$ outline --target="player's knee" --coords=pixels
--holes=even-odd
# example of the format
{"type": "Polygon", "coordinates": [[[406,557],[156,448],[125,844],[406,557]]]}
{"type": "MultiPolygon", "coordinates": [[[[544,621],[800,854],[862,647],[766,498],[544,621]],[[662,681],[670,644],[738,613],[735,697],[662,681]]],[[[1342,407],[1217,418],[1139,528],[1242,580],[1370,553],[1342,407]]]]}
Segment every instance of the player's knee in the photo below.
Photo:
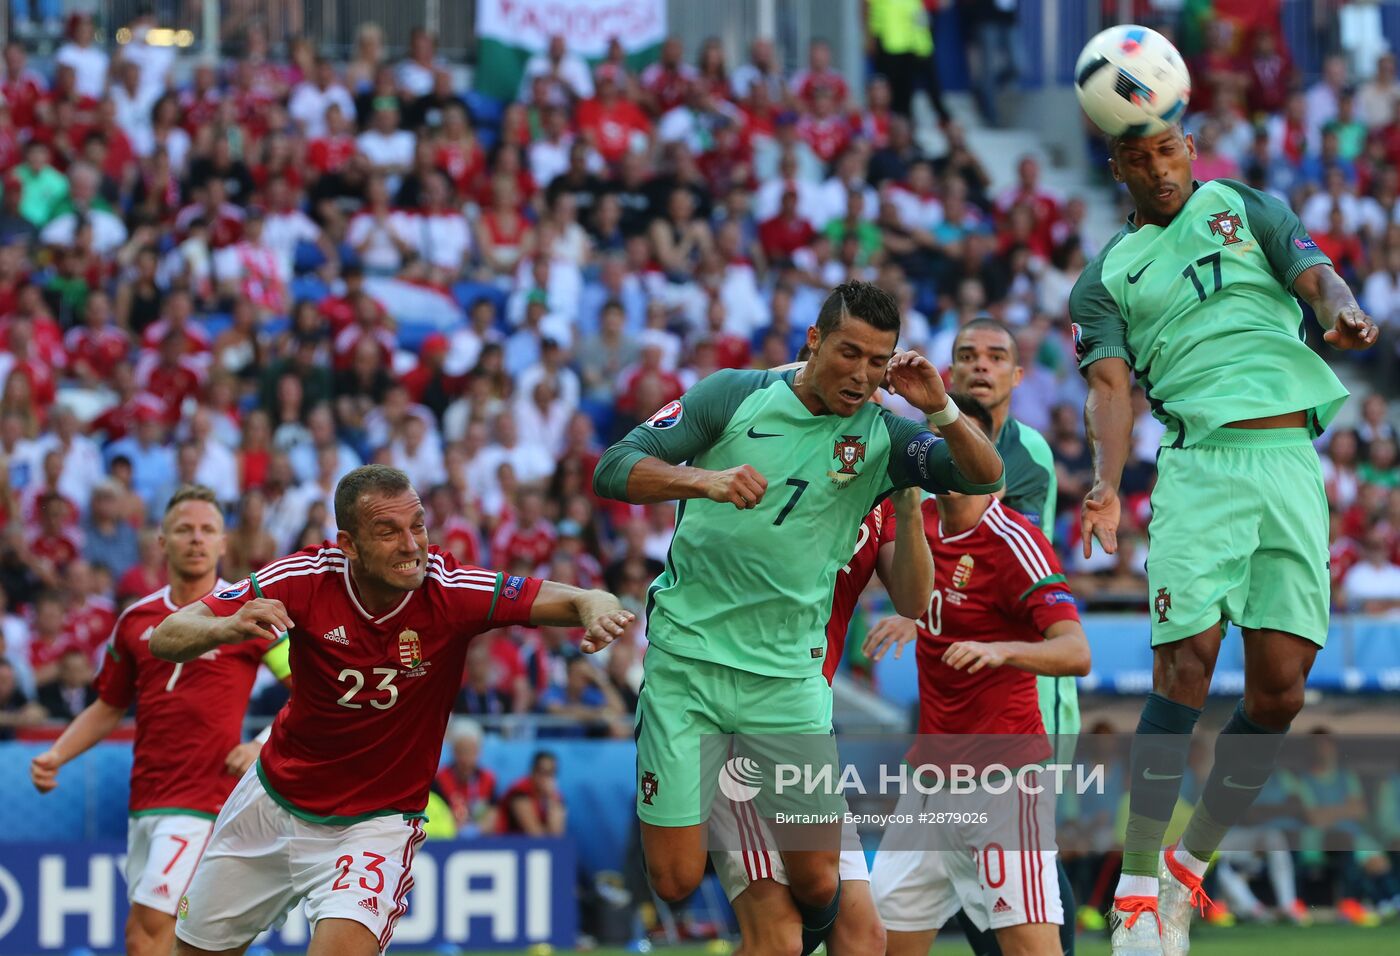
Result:
{"type": "Polygon", "coordinates": [[[1276,730],[1286,728],[1303,708],[1305,695],[1303,683],[1300,681],[1291,686],[1279,689],[1269,688],[1246,688],[1245,701],[1245,712],[1251,721],[1263,727],[1276,730]]]}
{"type": "Polygon", "coordinates": [[[1158,669],[1157,692],[1171,700],[1194,705],[1195,699],[1205,693],[1210,681],[1214,661],[1206,658],[1194,641],[1183,641],[1170,646],[1158,669]]]}
{"type": "Polygon", "coordinates": [[[819,871],[807,872],[800,875],[789,872],[791,895],[800,903],[807,906],[819,907],[828,905],[836,895],[839,885],[839,877],[836,871],[823,868],[819,871]]]}
{"type": "Polygon", "coordinates": [[[740,946],[736,950],[734,956],[801,956],[803,948],[801,922],[785,920],[764,921],[752,932],[744,935],[740,946]]]}
{"type": "Polygon", "coordinates": [[[653,891],[664,901],[671,904],[682,902],[697,890],[703,876],[703,868],[695,873],[691,867],[666,866],[651,870],[649,875],[653,891]]]}

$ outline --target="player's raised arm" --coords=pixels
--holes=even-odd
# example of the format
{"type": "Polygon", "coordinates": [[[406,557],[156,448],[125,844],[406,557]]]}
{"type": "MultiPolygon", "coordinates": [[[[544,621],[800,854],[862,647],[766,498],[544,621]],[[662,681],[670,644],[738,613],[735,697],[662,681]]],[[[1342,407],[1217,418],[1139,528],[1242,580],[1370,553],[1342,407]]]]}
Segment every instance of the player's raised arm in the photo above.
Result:
{"type": "Polygon", "coordinates": [[[761,501],[767,485],[765,477],[748,464],[717,471],[684,465],[718,439],[735,408],[756,382],[769,380],[767,372],[733,372],[726,370],[714,373],[695,385],[680,399],[665,406],[604,453],[595,471],[594,488],[599,496],[641,504],[698,498],[731,503],[741,510],[754,507],[761,501]]]}
{"type": "Polygon", "coordinates": [[[882,545],[877,554],[876,572],[885,587],[897,614],[910,619],[917,618],[927,609],[934,586],[934,565],[924,528],[920,493],[916,487],[895,491],[891,498],[895,513],[895,532],[893,542],[882,545]]]}
{"type": "MultiPolygon", "coordinates": [[[[930,425],[938,428],[958,474],[964,480],[954,490],[970,493],[990,493],[1003,485],[1003,463],[992,442],[975,423],[962,419],[955,403],[950,401],[937,368],[925,357],[917,352],[905,351],[894,355],[886,369],[886,384],[926,415],[930,425]]],[[[929,487],[933,492],[946,489],[929,487]]]]}
{"type": "Polygon", "coordinates": [[[1086,436],[1093,458],[1095,483],[1083,501],[1081,525],[1082,545],[1085,558],[1091,555],[1093,538],[1097,538],[1108,554],[1117,552],[1116,534],[1120,513],[1117,492],[1130,449],[1133,414],[1131,404],[1131,355],[1127,340],[1127,327],[1118,304],[1103,282],[1103,258],[1108,248],[1084,270],[1071,293],[1069,306],[1079,367],[1088,384],[1085,411],[1086,436]]]}
{"type": "Polygon", "coordinates": [[[636,618],[632,612],[624,610],[615,595],[601,590],[586,590],[560,583],[546,580],[542,581],[530,609],[529,623],[538,626],[581,627],[587,629],[581,646],[584,653],[594,653],[624,634],[627,626],[636,618]]]}
{"type": "Polygon", "coordinates": [[[169,616],[153,632],[150,642],[151,654],[162,659],[177,662],[189,661],[221,645],[257,639],[276,639],[294,626],[280,600],[258,598],[244,603],[235,614],[225,617],[218,616],[206,603],[198,603],[169,616]]]}

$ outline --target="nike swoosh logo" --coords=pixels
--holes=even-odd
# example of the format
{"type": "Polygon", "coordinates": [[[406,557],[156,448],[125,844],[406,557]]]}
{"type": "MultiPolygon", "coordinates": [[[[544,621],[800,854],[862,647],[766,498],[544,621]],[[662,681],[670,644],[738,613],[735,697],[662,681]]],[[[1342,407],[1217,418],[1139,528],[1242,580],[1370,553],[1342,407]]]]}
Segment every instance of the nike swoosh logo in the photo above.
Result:
{"type": "Polygon", "coordinates": [[[1263,784],[1257,785],[1243,785],[1232,782],[1232,777],[1227,775],[1223,781],[1224,786],[1228,788],[1246,790],[1253,790],[1262,789],[1263,784]]]}
{"type": "Polygon", "coordinates": [[[781,437],[781,433],[775,433],[769,434],[756,432],[752,426],[747,432],[747,436],[752,439],[759,439],[771,437],[781,437]]]}
{"type": "Polygon", "coordinates": [[[1155,258],[1145,265],[1135,274],[1129,273],[1127,277],[1129,284],[1136,284],[1145,272],[1155,261],[1155,258]]]}
{"type": "Polygon", "coordinates": [[[1144,780],[1153,781],[1179,779],[1183,777],[1183,774],[1157,774],[1145,769],[1142,775],[1144,780]]]}

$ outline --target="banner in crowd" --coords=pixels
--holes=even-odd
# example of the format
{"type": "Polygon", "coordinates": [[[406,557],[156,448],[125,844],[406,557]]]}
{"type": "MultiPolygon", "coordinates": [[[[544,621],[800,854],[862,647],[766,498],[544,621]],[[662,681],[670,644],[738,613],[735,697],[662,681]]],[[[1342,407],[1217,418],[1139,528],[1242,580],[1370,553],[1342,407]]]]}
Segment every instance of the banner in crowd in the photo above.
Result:
{"type": "MultiPolygon", "coordinates": [[[[447,946],[493,950],[543,944],[572,948],[576,939],[577,914],[575,852],[571,841],[518,838],[488,838],[472,842],[428,842],[415,855],[408,910],[395,929],[393,944],[400,949],[447,946]]],[[[98,953],[121,952],[127,907],[124,873],[125,846],[115,841],[67,844],[4,844],[0,856],[0,956],[19,956],[40,951],[90,949],[98,953]]],[[[303,951],[309,941],[310,929],[299,906],[280,928],[259,940],[274,951],[303,951]]]]}
{"type": "Polygon", "coordinates": [[[477,0],[476,26],[479,48],[474,88],[500,100],[516,99],[526,63],[532,54],[545,52],[552,36],[559,35],[566,39],[569,51],[593,63],[603,59],[613,38],[618,39],[627,55],[628,68],[635,71],[656,59],[667,30],[666,0],[477,0]]]}

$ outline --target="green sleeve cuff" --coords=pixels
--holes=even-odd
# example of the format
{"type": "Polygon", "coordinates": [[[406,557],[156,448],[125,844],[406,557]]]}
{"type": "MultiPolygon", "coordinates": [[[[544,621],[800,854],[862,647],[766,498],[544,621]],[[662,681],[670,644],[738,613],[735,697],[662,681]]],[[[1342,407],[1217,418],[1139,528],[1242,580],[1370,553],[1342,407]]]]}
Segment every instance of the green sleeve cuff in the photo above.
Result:
{"type": "Polygon", "coordinates": [[[1124,346],[1105,345],[1094,349],[1085,355],[1079,362],[1079,367],[1082,372],[1095,362],[1105,358],[1114,357],[1120,357],[1131,366],[1132,362],[1131,352],[1124,346]]]}
{"type": "Polygon", "coordinates": [[[620,445],[614,445],[601,458],[595,470],[593,484],[595,493],[604,498],[625,501],[628,481],[631,471],[640,460],[651,456],[641,450],[620,445]]]}
{"type": "Polygon", "coordinates": [[[1052,574],[1034,583],[1018,596],[1018,601],[1023,601],[1029,596],[1037,590],[1046,586],[1059,583],[1065,583],[1067,579],[1064,574],[1052,574]]]}
{"type": "Polygon", "coordinates": [[[1294,282],[1300,277],[1303,272],[1312,267],[1321,264],[1332,265],[1331,260],[1324,254],[1319,253],[1297,260],[1292,264],[1284,278],[1283,285],[1291,294],[1294,282]]]}
{"type": "Polygon", "coordinates": [[[988,483],[975,483],[968,480],[957,470],[957,484],[951,489],[963,494],[970,495],[992,494],[1003,487],[1005,479],[1005,464],[1003,463],[1002,472],[995,481],[988,483]]]}

